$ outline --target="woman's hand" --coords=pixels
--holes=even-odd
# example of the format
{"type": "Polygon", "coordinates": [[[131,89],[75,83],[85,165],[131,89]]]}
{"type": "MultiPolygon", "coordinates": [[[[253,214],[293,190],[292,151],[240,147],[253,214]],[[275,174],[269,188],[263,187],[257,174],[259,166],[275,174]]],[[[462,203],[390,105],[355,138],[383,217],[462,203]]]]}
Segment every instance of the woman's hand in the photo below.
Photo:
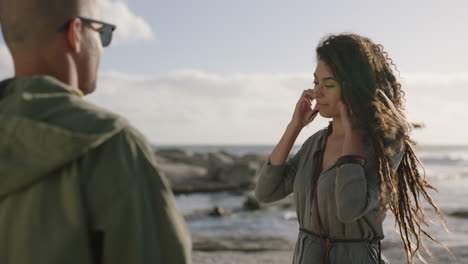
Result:
{"type": "Polygon", "coordinates": [[[308,90],[304,90],[301,96],[296,105],[294,113],[291,121],[288,125],[283,135],[280,140],[276,146],[273,150],[269,157],[269,161],[271,165],[280,165],[285,163],[291,150],[291,149],[303,127],[309,123],[314,119],[311,117],[314,112],[311,107],[312,105],[312,101],[315,100],[315,96],[312,90],[310,89],[308,90]]]}
{"type": "Polygon", "coordinates": [[[349,134],[353,131],[352,124],[351,118],[349,114],[349,110],[347,106],[341,101],[337,104],[339,104],[340,117],[345,134],[349,134]]]}
{"type": "Polygon", "coordinates": [[[312,109],[312,103],[314,99],[315,101],[315,97],[314,93],[312,89],[307,89],[309,90],[304,90],[296,105],[295,109],[291,123],[292,124],[298,128],[301,129],[307,125],[314,120],[317,113],[315,113],[316,109],[312,109]],[[315,115],[312,117],[313,113],[315,115]]]}

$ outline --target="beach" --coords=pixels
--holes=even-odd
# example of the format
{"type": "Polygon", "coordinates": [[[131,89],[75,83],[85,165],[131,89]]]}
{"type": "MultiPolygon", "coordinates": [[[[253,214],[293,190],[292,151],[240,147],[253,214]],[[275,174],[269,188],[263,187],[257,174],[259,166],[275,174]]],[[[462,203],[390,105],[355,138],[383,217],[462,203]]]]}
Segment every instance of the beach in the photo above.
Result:
{"type": "MultiPolygon", "coordinates": [[[[188,222],[194,236],[194,243],[193,260],[195,264],[223,263],[291,263],[292,259],[295,240],[297,233],[297,223],[295,218],[288,219],[293,213],[289,211],[281,219],[276,210],[268,210],[264,212],[257,212],[255,216],[249,216],[244,213],[224,217],[213,216],[188,222]],[[261,245],[263,241],[269,241],[262,246],[254,245],[240,247],[235,243],[229,244],[230,238],[248,236],[244,243],[251,241],[250,237],[252,233],[258,234],[257,239],[261,245]],[[261,225],[285,229],[269,232],[264,228],[259,227],[261,225]],[[198,239],[199,233],[209,236],[212,240],[206,243],[206,239],[198,239]],[[211,244],[211,248],[207,249],[199,244],[211,244]],[[280,240],[280,245],[272,243],[276,240],[280,240]],[[219,244],[213,246],[214,242],[219,244]]],[[[443,243],[448,246],[455,258],[453,258],[447,250],[432,242],[425,240],[434,257],[424,255],[428,263],[468,263],[468,217],[465,212],[459,211],[446,212],[446,216],[450,232],[446,232],[441,224],[436,222],[436,215],[432,213],[427,213],[435,223],[426,229],[443,243]],[[451,214],[461,214],[462,216],[448,215],[451,214]]],[[[404,251],[399,236],[393,229],[394,222],[391,216],[384,222],[386,237],[382,244],[383,254],[390,263],[406,263],[404,251]]]]}
{"type": "MultiPolygon", "coordinates": [[[[292,251],[270,251],[250,253],[244,253],[233,251],[223,251],[212,253],[194,251],[192,260],[194,264],[236,264],[240,263],[245,264],[277,264],[292,263],[292,251]]],[[[427,263],[461,263],[459,264],[468,263],[468,247],[457,247],[451,249],[458,260],[453,260],[444,250],[436,249],[433,250],[434,258],[427,258],[427,263]]],[[[383,250],[383,253],[391,263],[400,264],[406,263],[406,260],[401,251],[395,248],[383,250]]]]}
{"type": "MultiPolygon", "coordinates": [[[[226,185],[207,184],[209,192],[204,192],[205,184],[200,191],[187,191],[187,187],[179,188],[176,197],[177,204],[186,219],[194,241],[193,263],[197,264],[222,263],[291,263],[299,226],[291,196],[279,203],[271,205],[252,205],[252,186],[246,183],[245,177],[241,182],[245,188],[234,188],[233,181],[226,185]]],[[[427,204],[423,205],[428,216],[432,221],[426,230],[449,248],[455,257],[455,259],[443,248],[435,243],[425,240],[434,257],[424,255],[428,263],[468,263],[468,205],[465,193],[468,188],[468,147],[441,147],[421,147],[416,150],[425,166],[427,180],[439,190],[430,192],[437,204],[445,215],[449,232],[446,232],[441,222],[427,204]]],[[[195,153],[217,153],[221,151],[222,155],[215,154],[210,160],[216,160],[219,174],[231,177],[238,179],[245,175],[236,176],[234,172],[249,173],[260,165],[251,163],[260,162],[272,146],[258,147],[251,146],[235,147],[218,146],[200,147],[185,147],[184,151],[195,153]],[[228,162],[231,169],[219,171],[220,167],[229,155],[236,158],[234,163],[228,162]],[[249,166],[239,162],[249,161],[249,166]]],[[[384,222],[385,239],[382,243],[383,254],[390,263],[406,263],[404,251],[399,234],[395,230],[393,217],[389,211],[384,222]]],[[[199,171],[199,177],[203,173],[199,171]]],[[[217,179],[222,178],[218,174],[217,179]]]]}

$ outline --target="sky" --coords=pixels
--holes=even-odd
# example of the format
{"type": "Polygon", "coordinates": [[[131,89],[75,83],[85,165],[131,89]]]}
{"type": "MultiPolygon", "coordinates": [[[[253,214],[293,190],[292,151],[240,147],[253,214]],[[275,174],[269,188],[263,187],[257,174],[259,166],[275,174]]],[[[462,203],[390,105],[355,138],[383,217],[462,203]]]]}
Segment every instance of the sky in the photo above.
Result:
{"type": "MultiPolygon", "coordinates": [[[[429,0],[421,1],[394,1],[341,0],[320,1],[238,0],[177,0],[167,1],[131,0],[99,0],[103,19],[117,25],[114,41],[105,51],[101,61],[97,91],[84,99],[124,116],[154,144],[161,145],[197,144],[250,145],[276,144],[290,121],[296,103],[303,89],[312,88],[314,70],[316,65],[315,48],[321,39],[330,34],[350,32],[365,36],[382,45],[398,67],[406,98],[406,113],[410,121],[424,124],[426,128],[412,132],[414,138],[420,145],[468,145],[468,115],[466,111],[468,102],[468,0],[442,1],[429,0]]],[[[6,46],[0,37],[0,79],[13,76],[13,66],[6,46]]],[[[320,117],[302,131],[296,143],[300,144],[317,130],[324,127],[329,120],[320,117]]]]}

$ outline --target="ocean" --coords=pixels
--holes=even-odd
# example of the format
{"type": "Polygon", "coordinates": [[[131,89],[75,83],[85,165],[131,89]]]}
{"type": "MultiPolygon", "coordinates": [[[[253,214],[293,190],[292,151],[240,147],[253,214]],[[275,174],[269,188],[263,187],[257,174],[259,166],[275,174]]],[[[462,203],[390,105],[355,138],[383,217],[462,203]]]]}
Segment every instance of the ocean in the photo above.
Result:
{"type": "MultiPolygon", "coordinates": [[[[446,215],[450,232],[446,232],[440,222],[427,204],[424,204],[428,216],[433,221],[426,229],[438,239],[448,246],[468,246],[468,218],[450,216],[454,212],[464,212],[468,215],[468,146],[421,146],[416,148],[416,152],[425,166],[426,178],[430,184],[437,188],[439,192],[429,191],[436,203],[446,215]]],[[[189,229],[195,234],[213,236],[236,233],[252,233],[272,235],[278,235],[295,242],[298,232],[298,224],[294,208],[288,209],[272,209],[253,211],[242,211],[223,217],[205,217],[194,220],[188,222],[189,229]]],[[[245,195],[224,192],[220,193],[176,195],[177,204],[184,215],[192,213],[198,210],[207,209],[217,206],[230,209],[241,208],[245,200],[245,195]]],[[[225,151],[239,156],[251,153],[270,153],[274,146],[200,146],[161,146],[156,148],[175,148],[198,152],[225,151]]],[[[395,230],[394,219],[389,211],[384,222],[385,238],[384,242],[397,242],[401,239],[395,230]]],[[[290,153],[294,153],[301,147],[296,145],[290,153]]]]}

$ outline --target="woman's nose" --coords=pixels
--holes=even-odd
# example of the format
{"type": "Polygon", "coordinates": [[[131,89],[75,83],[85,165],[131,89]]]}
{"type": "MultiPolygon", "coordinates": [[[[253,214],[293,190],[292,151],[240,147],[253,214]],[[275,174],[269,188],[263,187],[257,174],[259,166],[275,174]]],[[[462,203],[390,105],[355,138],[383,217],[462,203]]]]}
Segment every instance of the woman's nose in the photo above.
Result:
{"type": "Polygon", "coordinates": [[[315,85],[313,89],[314,96],[317,97],[321,97],[323,95],[322,92],[321,85],[315,85]]]}

